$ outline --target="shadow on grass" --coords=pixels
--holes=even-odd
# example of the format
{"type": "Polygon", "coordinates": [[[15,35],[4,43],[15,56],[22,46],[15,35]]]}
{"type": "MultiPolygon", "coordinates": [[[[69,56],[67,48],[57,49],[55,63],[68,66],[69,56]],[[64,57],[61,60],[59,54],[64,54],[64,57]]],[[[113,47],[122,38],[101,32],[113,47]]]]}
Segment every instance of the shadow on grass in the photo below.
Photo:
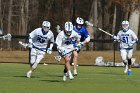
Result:
{"type": "Polygon", "coordinates": [[[95,74],[100,74],[113,75],[127,75],[123,73],[111,72],[99,72],[95,74]]]}
{"type": "Polygon", "coordinates": [[[57,80],[42,80],[40,81],[52,82],[61,82],[63,81],[57,80]]]}
{"type": "MultiPolygon", "coordinates": [[[[15,77],[24,78],[28,78],[25,76],[12,76],[15,77]]],[[[35,76],[31,76],[31,78],[40,78],[36,76],[35,76]]]]}

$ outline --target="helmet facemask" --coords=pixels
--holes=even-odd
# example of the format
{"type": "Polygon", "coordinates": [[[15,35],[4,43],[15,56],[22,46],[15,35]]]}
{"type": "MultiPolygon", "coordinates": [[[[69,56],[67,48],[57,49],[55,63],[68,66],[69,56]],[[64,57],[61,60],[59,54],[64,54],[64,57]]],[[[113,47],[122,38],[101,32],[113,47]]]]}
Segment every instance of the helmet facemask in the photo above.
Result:
{"type": "Polygon", "coordinates": [[[43,21],[42,25],[42,29],[46,32],[47,32],[51,29],[50,28],[51,25],[49,21],[43,21]]]}
{"type": "Polygon", "coordinates": [[[70,36],[72,32],[73,31],[65,31],[65,34],[68,36],[70,36]]]}
{"type": "Polygon", "coordinates": [[[122,23],[122,27],[124,30],[128,30],[129,28],[129,22],[127,21],[123,21],[122,23]]]}
{"type": "Polygon", "coordinates": [[[65,25],[65,34],[68,36],[70,36],[72,32],[73,28],[73,26],[72,22],[66,22],[65,25]]]}
{"type": "Polygon", "coordinates": [[[42,29],[46,32],[50,30],[50,27],[42,26],[42,29]]]}
{"type": "Polygon", "coordinates": [[[84,22],[83,18],[77,17],[76,21],[76,25],[77,29],[81,29],[84,23],[84,22]]]}

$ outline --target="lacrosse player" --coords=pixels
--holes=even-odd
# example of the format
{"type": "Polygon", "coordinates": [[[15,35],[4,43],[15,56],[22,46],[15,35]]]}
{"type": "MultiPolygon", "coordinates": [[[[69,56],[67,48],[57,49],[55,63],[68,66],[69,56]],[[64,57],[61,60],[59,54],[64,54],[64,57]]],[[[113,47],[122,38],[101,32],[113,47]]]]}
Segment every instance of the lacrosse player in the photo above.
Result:
{"type": "Polygon", "coordinates": [[[132,62],[131,64],[131,60],[133,53],[133,46],[138,40],[138,39],[135,33],[130,29],[129,28],[129,22],[127,21],[122,21],[122,27],[123,29],[118,32],[117,36],[114,36],[114,40],[115,39],[118,41],[120,41],[120,50],[122,59],[125,66],[124,74],[125,73],[129,74],[127,75],[132,75],[131,66],[132,62]]]}
{"type": "Polygon", "coordinates": [[[51,25],[49,21],[43,21],[42,26],[42,27],[36,29],[29,34],[29,46],[31,47],[30,56],[30,62],[31,68],[27,73],[27,77],[30,78],[32,73],[36,68],[40,61],[44,58],[45,54],[46,51],[49,55],[50,54],[52,53],[52,49],[54,41],[54,36],[51,30],[50,29],[51,25]],[[50,47],[48,48],[47,49],[48,43],[50,40],[50,47]],[[43,50],[45,51],[40,51],[43,50]]]}
{"type": "Polygon", "coordinates": [[[73,32],[73,26],[72,22],[69,22],[69,21],[65,23],[65,28],[64,26],[65,30],[63,31],[62,31],[57,35],[56,40],[57,47],[58,51],[62,58],[63,57],[65,61],[65,66],[64,71],[63,80],[66,81],[66,76],[67,72],[70,79],[71,80],[74,78],[71,72],[70,67],[70,62],[72,51],[76,49],[77,50],[79,50],[79,47],[74,48],[73,44],[71,43],[74,41],[79,41],[80,39],[78,35],[74,30],[73,32]]]}
{"type": "MultiPolygon", "coordinates": [[[[82,46],[89,42],[90,41],[90,37],[88,32],[85,26],[84,27],[84,22],[83,18],[77,17],[76,22],[76,24],[74,26],[74,30],[77,34],[78,32],[78,34],[80,38],[80,42],[78,45],[76,42],[73,42],[74,47],[79,46],[80,43],[80,46],[82,46]]],[[[74,51],[73,54],[73,60],[72,60],[74,64],[74,75],[77,76],[77,63],[78,53],[80,52],[80,48],[78,51],[74,51]]]]}

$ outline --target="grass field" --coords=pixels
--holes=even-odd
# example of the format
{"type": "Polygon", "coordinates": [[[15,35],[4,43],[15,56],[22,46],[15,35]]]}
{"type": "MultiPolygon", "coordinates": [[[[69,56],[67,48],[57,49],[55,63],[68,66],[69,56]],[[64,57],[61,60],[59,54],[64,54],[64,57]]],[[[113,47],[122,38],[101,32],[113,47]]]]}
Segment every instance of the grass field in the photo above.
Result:
{"type": "Polygon", "coordinates": [[[128,76],[123,73],[123,68],[121,67],[107,67],[87,66],[79,66],[78,70],[79,70],[78,76],[74,78],[75,79],[70,81],[68,77],[66,82],[62,82],[62,77],[63,65],[52,65],[50,64],[46,66],[41,64],[40,63],[37,69],[33,74],[33,78],[26,78],[25,75],[29,68],[29,65],[25,64],[9,64],[1,63],[0,66],[0,93],[137,93],[140,89],[140,69],[138,68],[133,68],[133,74],[132,76],[128,76]]]}

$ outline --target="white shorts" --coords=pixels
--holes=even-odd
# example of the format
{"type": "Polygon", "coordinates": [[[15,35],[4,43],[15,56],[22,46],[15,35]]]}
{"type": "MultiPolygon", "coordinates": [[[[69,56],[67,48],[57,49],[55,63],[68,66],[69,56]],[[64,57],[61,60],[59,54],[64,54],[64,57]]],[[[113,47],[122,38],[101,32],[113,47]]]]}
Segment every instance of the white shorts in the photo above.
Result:
{"type": "Polygon", "coordinates": [[[37,63],[38,63],[44,58],[45,54],[45,52],[38,50],[34,48],[32,48],[30,52],[30,63],[33,64],[36,62],[37,63]]]}
{"type": "Polygon", "coordinates": [[[133,49],[121,49],[120,52],[121,50],[121,54],[122,60],[127,60],[128,57],[129,59],[132,58],[133,53],[133,49]]]}

